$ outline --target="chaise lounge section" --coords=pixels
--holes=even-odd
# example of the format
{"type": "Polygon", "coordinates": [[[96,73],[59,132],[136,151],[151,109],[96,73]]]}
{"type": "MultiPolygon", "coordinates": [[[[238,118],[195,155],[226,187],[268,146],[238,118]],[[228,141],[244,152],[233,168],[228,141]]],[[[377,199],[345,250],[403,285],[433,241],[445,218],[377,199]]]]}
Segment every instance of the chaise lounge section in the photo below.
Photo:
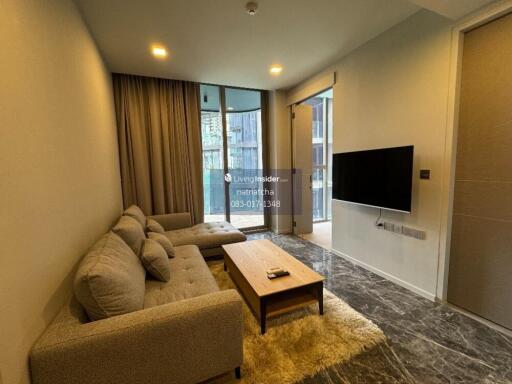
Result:
{"type": "Polygon", "coordinates": [[[192,225],[191,221],[191,217],[189,213],[178,213],[176,214],[170,214],[149,216],[147,217],[157,221],[164,228],[166,237],[176,246],[185,245],[197,245],[204,257],[210,257],[223,256],[221,245],[245,241],[246,235],[227,222],[222,222],[204,223],[192,225]]]}

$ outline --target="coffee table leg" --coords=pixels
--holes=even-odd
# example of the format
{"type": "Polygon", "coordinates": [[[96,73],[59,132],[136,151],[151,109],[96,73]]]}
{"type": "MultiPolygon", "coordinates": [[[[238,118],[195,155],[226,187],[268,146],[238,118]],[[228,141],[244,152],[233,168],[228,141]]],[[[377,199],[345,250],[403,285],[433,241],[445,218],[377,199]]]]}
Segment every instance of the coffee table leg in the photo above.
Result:
{"type": "Polygon", "coordinates": [[[225,265],[223,265],[224,271],[227,271],[227,266],[225,260],[223,264],[225,265]]]}
{"type": "Polygon", "coordinates": [[[260,328],[262,336],[264,333],[265,335],[266,329],[266,304],[264,299],[260,299],[260,328]]]}
{"type": "Polygon", "coordinates": [[[319,314],[322,315],[323,315],[323,282],[320,282],[318,285],[318,290],[317,294],[318,296],[319,314]]]}

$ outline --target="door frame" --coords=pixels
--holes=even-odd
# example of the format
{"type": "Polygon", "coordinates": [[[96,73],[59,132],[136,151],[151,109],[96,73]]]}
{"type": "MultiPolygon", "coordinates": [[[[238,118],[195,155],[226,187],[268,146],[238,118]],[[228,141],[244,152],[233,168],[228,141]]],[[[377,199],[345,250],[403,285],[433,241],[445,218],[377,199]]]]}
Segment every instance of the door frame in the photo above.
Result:
{"type": "MultiPolygon", "coordinates": [[[[243,87],[221,85],[210,83],[198,83],[200,84],[214,86],[218,87],[222,130],[223,152],[223,168],[224,174],[229,172],[228,160],[227,123],[226,93],[225,92],[226,88],[252,91],[256,91],[260,93],[261,125],[262,131],[262,157],[263,173],[266,177],[269,172],[268,163],[269,165],[268,140],[268,91],[259,89],[243,87]]],[[[245,232],[262,231],[269,229],[270,221],[271,207],[264,206],[263,209],[264,224],[259,226],[245,227],[241,229],[245,232]]],[[[231,215],[230,202],[229,183],[224,180],[225,219],[230,222],[231,215]]],[[[266,185],[264,182],[264,189],[266,185]]]]}
{"type": "Polygon", "coordinates": [[[454,193],[455,177],[456,155],[459,113],[463,45],[465,33],[482,25],[490,22],[512,12],[512,0],[505,0],[486,7],[464,18],[452,27],[452,42],[450,60],[447,114],[447,125],[445,140],[445,150],[443,163],[442,200],[439,244],[438,259],[438,269],[436,291],[436,297],[442,301],[447,301],[452,222],[454,193]]]}

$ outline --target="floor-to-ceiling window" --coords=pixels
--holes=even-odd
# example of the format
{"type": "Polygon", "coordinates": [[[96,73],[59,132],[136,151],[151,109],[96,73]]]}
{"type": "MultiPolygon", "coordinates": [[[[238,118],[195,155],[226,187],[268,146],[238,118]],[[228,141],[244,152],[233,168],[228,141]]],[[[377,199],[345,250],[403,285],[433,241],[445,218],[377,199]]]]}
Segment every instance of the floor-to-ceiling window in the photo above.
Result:
{"type": "Polygon", "coordinates": [[[331,172],[332,168],[330,163],[332,156],[332,90],[329,90],[304,101],[308,104],[312,106],[313,119],[312,124],[312,148],[313,154],[312,175],[312,198],[313,220],[318,221],[331,220],[332,178],[331,172]]]}
{"type": "Polygon", "coordinates": [[[261,91],[209,85],[201,85],[201,106],[204,173],[203,172],[205,222],[228,220],[237,228],[251,228],[265,226],[265,213],[262,176],[264,167],[263,128],[261,114],[261,91]]]}
{"type": "Polygon", "coordinates": [[[225,210],[224,183],[224,168],[222,114],[220,109],[219,86],[201,85],[201,117],[202,139],[203,161],[203,175],[204,205],[205,221],[215,221],[211,219],[218,216],[220,220],[224,220],[225,210]]]}

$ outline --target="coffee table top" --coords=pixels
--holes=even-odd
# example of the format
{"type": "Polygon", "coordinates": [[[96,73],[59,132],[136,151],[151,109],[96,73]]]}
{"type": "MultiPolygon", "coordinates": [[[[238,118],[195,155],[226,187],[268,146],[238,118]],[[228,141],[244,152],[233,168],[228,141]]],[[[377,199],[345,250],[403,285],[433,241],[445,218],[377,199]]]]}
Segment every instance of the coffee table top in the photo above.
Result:
{"type": "Polygon", "coordinates": [[[270,241],[265,239],[230,244],[222,246],[226,255],[235,265],[254,290],[257,295],[261,297],[311,284],[317,283],[323,281],[324,277],[314,271],[270,241]],[[273,267],[281,267],[289,271],[290,276],[284,276],[274,279],[268,279],[266,271],[273,267]]]}

